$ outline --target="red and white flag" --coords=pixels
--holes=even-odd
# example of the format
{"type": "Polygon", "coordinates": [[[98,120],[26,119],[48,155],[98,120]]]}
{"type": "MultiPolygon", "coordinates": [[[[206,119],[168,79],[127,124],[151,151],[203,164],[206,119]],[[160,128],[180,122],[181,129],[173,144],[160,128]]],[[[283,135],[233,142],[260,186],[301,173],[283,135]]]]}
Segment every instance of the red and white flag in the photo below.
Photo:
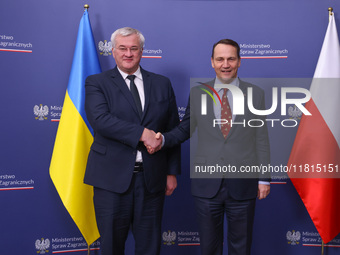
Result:
{"type": "Polygon", "coordinates": [[[338,35],[336,27],[334,12],[330,17],[329,23],[314,75],[313,81],[310,90],[312,98],[305,106],[312,115],[310,116],[304,115],[301,120],[294,143],[288,163],[288,167],[294,167],[298,173],[289,173],[290,178],[301,198],[314,224],[324,243],[328,243],[330,241],[340,233],[340,119],[340,48],[338,35]]]}

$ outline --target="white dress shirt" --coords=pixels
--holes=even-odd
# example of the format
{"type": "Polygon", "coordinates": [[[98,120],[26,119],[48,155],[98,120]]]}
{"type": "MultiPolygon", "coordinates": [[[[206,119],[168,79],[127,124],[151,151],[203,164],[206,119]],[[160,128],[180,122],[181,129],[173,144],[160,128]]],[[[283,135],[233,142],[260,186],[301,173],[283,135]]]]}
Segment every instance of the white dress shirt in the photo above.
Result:
{"type": "MultiPolygon", "coordinates": [[[[144,111],[145,101],[145,96],[144,89],[143,80],[140,68],[139,66],[137,70],[135,73],[132,74],[136,76],[134,80],[134,82],[137,88],[140,98],[142,109],[142,111],[144,111]]],[[[130,91],[130,81],[127,77],[128,75],[117,67],[119,71],[126,83],[130,91]]],[[[141,151],[137,151],[136,160],[136,162],[142,162],[142,155],[141,151]]]]}

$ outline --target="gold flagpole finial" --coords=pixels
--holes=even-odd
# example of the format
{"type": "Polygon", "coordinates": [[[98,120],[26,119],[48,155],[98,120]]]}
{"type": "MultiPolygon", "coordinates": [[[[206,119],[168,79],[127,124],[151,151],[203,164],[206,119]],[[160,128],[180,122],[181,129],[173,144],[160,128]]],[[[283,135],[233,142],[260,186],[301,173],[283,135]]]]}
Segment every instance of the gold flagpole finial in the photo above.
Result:
{"type": "Polygon", "coordinates": [[[87,11],[89,7],[89,5],[87,4],[85,4],[84,7],[87,11]]]}
{"type": "Polygon", "coordinates": [[[331,7],[328,8],[329,14],[331,17],[333,14],[333,8],[331,7]]]}

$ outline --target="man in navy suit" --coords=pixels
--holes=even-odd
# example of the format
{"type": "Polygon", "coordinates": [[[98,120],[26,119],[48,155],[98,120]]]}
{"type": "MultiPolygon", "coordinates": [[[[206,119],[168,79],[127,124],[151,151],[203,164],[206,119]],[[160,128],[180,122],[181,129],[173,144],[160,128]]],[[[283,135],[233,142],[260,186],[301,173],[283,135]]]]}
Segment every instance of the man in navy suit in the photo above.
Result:
{"type": "Polygon", "coordinates": [[[176,175],[180,173],[180,148],[176,147],[158,152],[152,155],[147,153],[145,145],[156,147],[160,146],[161,141],[155,139],[155,132],[167,132],[174,128],[179,122],[177,106],[172,86],[168,78],[144,70],[139,65],[142,55],[145,38],[138,30],[131,28],[122,28],[115,31],[111,38],[113,56],[117,66],[113,69],[87,78],[85,85],[86,90],[85,105],[86,114],[90,124],[94,131],[94,140],[88,158],[84,182],[94,187],[94,199],[95,211],[99,232],[101,236],[101,249],[102,255],[123,255],[130,226],[135,240],[135,254],[144,255],[154,255],[159,254],[161,241],[161,222],[164,199],[164,195],[171,195],[177,184],[176,175]]]}
{"type": "MultiPolygon", "coordinates": [[[[200,243],[202,255],[221,255],[223,251],[223,229],[224,215],[226,215],[228,230],[227,242],[229,255],[250,255],[256,196],[261,200],[269,195],[270,188],[270,176],[259,173],[240,173],[247,167],[266,165],[270,164],[270,154],[268,134],[266,123],[262,126],[254,123],[248,126],[248,121],[254,119],[261,120],[265,123],[264,116],[258,116],[252,113],[247,106],[248,96],[248,87],[252,92],[252,101],[254,108],[258,110],[265,109],[264,94],[263,90],[256,86],[238,79],[237,73],[241,63],[239,46],[234,40],[224,39],[214,44],[212,52],[211,62],[216,74],[215,80],[193,88],[190,93],[190,98],[185,115],[180,125],[170,132],[163,134],[165,141],[163,149],[177,145],[189,138],[197,128],[197,145],[195,155],[191,157],[192,172],[191,189],[194,197],[200,233],[200,243]],[[234,85],[244,99],[244,113],[240,115],[233,114],[233,107],[232,100],[236,96],[222,86],[226,84],[234,85]],[[217,166],[222,167],[229,167],[232,171],[225,170],[218,172],[217,166]],[[207,167],[215,167],[216,172],[206,172],[207,167]],[[202,100],[205,96],[206,100],[206,107],[202,107],[202,100]],[[207,91],[214,97],[209,97],[207,91]],[[202,109],[207,112],[202,115],[202,109]]],[[[152,152],[151,146],[147,149],[152,152]]]]}

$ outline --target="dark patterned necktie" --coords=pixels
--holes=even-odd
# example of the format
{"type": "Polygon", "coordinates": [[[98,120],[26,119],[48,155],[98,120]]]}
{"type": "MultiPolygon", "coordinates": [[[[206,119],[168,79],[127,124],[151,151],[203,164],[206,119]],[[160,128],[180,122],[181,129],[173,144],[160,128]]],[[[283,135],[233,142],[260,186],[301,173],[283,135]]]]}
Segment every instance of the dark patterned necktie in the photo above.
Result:
{"type": "Polygon", "coordinates": [[[224,137],[225,138],[226,138],[230,130],[231,126],[230,124],[232,119],[232,115],[230,106],[228,101],[227,94],[228,89],[224,89],[223,95],[222,98],[221,114],[221,118],[222,120],[226,120],[229,122],[225,124],[221,124],[221,131],[224,137]]]}
{"type": "Polygon", "coordinates": [[[130,90],[134,99],[136,105],[140,118],[142,117],[142,107],[140,97],[136,86],[134,82],[134,80],[136,76],[134,75],[128,75],[127,77],[130,81],[130,90]]]}

